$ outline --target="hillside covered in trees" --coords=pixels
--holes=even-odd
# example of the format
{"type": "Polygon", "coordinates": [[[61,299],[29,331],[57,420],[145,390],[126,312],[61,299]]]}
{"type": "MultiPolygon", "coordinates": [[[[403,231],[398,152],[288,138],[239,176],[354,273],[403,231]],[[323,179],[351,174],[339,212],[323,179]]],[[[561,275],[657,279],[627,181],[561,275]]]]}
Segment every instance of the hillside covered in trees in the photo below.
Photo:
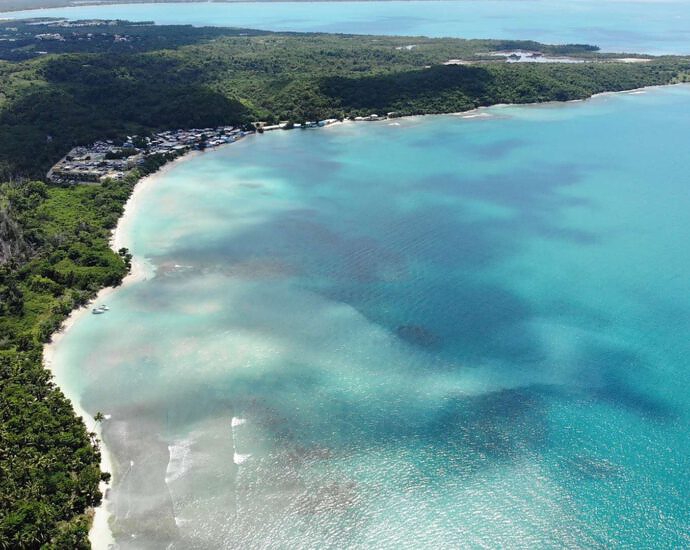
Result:
{"type": "Polygon", "coordinates": [[[253,120],[294,122],[392,112],[402,115],[454,112],[497,103],[522,103],[585,98],[597,92],[614,91],[684,80],[690,70],[690,58],[664,57],[638,63],[624,63],[584,45],[550,46],[529,42],[278,33],[245,30],[167,27],[119,22],[65,27],[49,22],[27,29],[20,23],[0,32],[17,34],[12,46],[0,45],[0,180],[0,230],[0,544],[0,548],[87,548],[88,510],[101,500],[98,446],[42,366],[41,349],[72,309],[86,303],[100,287],[119,284],[128,269],[128,251],[112,252],[107,240],[138,177],[157,168],[167,158],[156,159],[122,182],[108,181],[97,186],[52,187],[42,181],[49,167],[75,145],[174,128],[251,124],[253,120]],[[582,63],[507,63],[491,53],[519,49],[579,57],[582,63]],[[60,35],[40,40],[36,34],[60,35]]]}
{"type": "Polygon", "coordinates": [[[148,24],[124,24],[66,27],[51,23],[31,27],[34,34],[58,34],[66,39],[20,45],[23,56],[40,47],[52,53],[13,63],[18,51],[0,51],[8,61],[0,64],[0,175],[42,177],[50,166],[73,145],[134,133],[142,134],[161,129],[243,124],[256,120],[297,122],[395,111],[403,115],[454,112],[497,103],[518,103],[585,98],[595,93],[668,83],[690,69],[690,58],[666,57],[639,63],[617,63],[611,54],[598,54],[594,48],[582,45],[550,46],[533,42],[277,33],[232,29],[208,29],[183,26],[161,27],[148,24]],[[578,55],[585,63],[507,63],[491,53],[518,49],[554,55],[578,55]],[[106,37],[95,41],[84,38],[100,34],[106,37]]]}

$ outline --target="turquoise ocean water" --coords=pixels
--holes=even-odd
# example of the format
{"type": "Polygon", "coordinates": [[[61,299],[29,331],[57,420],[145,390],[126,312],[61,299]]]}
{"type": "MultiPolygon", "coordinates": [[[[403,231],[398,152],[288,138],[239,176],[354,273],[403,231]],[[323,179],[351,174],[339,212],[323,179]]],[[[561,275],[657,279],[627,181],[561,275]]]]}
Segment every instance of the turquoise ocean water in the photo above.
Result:
{"type": "Polygon", "coordinates": [[[28,17],[45,16],[79,18],[113,18],[154,21],[162,23],[232,26],[277,30],[464,37],[469,38],[502,38],[538,40],[546,43],[583,42],[597,44],[605,50],[652,53],[690,53],[690,0],[451,0],[447,1],[335,2],[323,2],[148,4],[73,7],[0,14],[4,17],[28,17]]]}
{"type": "Polygon", "coordinates": [[[690,86],[674,86],[561,105],[496,107],[463,116],[442,116],[265,134],[179,162],[141,191],[137,215],[126,228],[131,250],[157,268],[147,281],[121,289],[109,299],[110,313],[80,320],[59,345],[55,362],[58,378],[90,413],[105,412],[104,437],[117,465],[111,501],[116,538],[121,548],[681,548],[689,546],[690,388],[690,191],[690,86]]]}

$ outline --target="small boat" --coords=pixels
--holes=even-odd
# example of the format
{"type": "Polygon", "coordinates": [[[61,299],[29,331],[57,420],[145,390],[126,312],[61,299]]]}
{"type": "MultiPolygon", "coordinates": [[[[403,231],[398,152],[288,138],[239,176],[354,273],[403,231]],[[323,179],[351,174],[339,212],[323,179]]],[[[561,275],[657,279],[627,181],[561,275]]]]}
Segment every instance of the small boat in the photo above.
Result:
{"type": "Polygon", "coordinates": [[[92,314],[96,315],[100,314],[104,314],[107,310],[102,308],[103,307],[97,307],[92,309],[92,314]]]}
{"type": "Polygon", "coordinates": [[[103,304],[104,305],[99,306],[99,310],[100,309],[104,311],[109,311],[110,308],[107,305],[103,304]]]}

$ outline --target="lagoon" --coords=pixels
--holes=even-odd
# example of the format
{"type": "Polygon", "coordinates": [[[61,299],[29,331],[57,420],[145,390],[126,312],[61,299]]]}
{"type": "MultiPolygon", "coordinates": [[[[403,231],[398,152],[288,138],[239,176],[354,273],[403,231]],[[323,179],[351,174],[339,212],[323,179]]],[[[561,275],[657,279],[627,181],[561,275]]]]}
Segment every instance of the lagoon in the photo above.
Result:
{"type": "Polygon", "coordinates": [[[202,3],[146,4],[83,6],[4,13],[0,17],[64,17],[74,19],[100,18],[151,21],[161,24],[185,24],[244,27],[278,31],[296,31],[448,37],[538,40],[545,43],[587,43],[599,45],[605,51],[648,53],[653,54],[676,53],[690,54],[690,0],[619,0],[602,2],[597,0],[486,0],[336,2],[202,3]]]}
{"type": "Polygon", "coordinates": [[[109,503],[120,548],[243,548],[636,547],[687,547],[690,386],[690,269],[687,135],[690,131],[690,86],[675,86],[599,96],[589,101],[557,105],[492,107],[472,113],[333,126],[326,129],[268,133],[180,161],[147,182],[137,195],[136,211],[120,229],[134,254],[150,263],[150,278],[114,292],[107,315],[82,317],[61,340],[52,362],[59,384],[92,415],[99,410],[110,416],[102,426],[116,469],[109,503]]]}

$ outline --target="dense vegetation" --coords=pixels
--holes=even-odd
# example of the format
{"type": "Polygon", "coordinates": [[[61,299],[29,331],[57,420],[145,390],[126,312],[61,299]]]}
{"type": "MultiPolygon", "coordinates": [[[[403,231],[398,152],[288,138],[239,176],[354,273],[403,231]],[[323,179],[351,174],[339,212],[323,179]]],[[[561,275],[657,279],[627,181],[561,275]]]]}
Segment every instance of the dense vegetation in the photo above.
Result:
{"type": "Polygon", "coordinates": [[[128,188],[110,185],[67,189],[49,188],[41,182],[30,182],[19,185],[5,184],[0,187],[0,240],[3,244],[0,277],[0,390],[0,548],[83,548],[89,524],[83,513],[101,500],[98,485],[100,478],[98,448],[80,420],[75,417],[71,405],[53,384],[41,361],[41,346],[60,325],[65,316],[74,308],[87,302],[99,287],[118,283],[126,272],[124,262],[107,247],[107,231],[116,221],[128,188]]]}
{"type": "MultiPolygon", "coordinates": [[[[69,549],[88,548],[87,536],[89,527],[88,510],[100,502],[99,482],[110,477],[99,470],[100,457],[97,442],[74,413],[70,403],[53,383],[42,363],[42,344],[48,341],[70,311],[87,303],[101,287],[119,284],[127,271],[130,257],[125,249],[116,254],[108,246],[109,236],[140,173],[123,182],[69,188],[49,187],[39,181],[0,184],[0,396],[0,549],[30,548],[69,549]]],[[[153,157],[142,169],[143,173],[157,169],[166,159],[153,157]]]]}
{"type": "MultiPolygon", "coordinates": [[[[132,44],[133,52],[83,53],[82,41],[72,40],[74,53],[41,56],[21,62],[0,62],[0,175],[39,177],[71,146],[105,138],[179,127],[244,124],[253,120],[298,121],[396,111],[407,114],[459,111],[500,102],[526,102],[585,98],[594,93],[669,82],[690,68],[689,58],[658,58],[646,63],[630,64],[615,62],[610,55],[602,55],[583,45],[547,46],[532,42],[303,34],[283,34],[177,26],[163,27],[120,23],[111,30],[118,36],[143,36],[132,44]],[[578,64],[523,63],[507,64],[487,54],[517,47],[549,53],[575,53],[593,62],[578,64]],[[461,59],[472,65],[443,65],[450,59],[461,59]],[[149,49],[160,42],[166,49],[149,49]]],[[[104,27],[86,27],[67,29],[80,36],[104,27]]],[[[32,26],[44,33],[64,30],[51,24],[32,26]]],[[[70,41],[55,47],[68,50],[70,41]]]]}
{"type": "Polygon", "coordinates": [[[0,58],[9,61],[22,61],[46,54],[79,53],[121,54],[173,48],[225,36],[261,36],[269,33],[265,31],[238,28],[204,27],[200,28],[187,25],[173,25],[157,26],[150,22],[135,22],[104,20],[96,20],[69,22],[57,19],[48,19],[9,21],[0,24],[0,58]]]}
{"type": "MultiPolygon", "coordinates": [[[[626,89],[684,79],[690,69],[690,59],[669,57],[628,65],[585,45],[547,46],[531,42],[272,33],[185,27],[160,27],[122,23],[66,28],[50,23],[33,27],[31,33],[70,33],[70,40],[47,41],[33,37],[20,23],[6,32],[21,34],[13,49],[0,46],[0,182],[0,214],[0,517],[0,548],[87,548],[88,509],[100,501],[97,445],[41,364],[41,349],[72,309],[86,303],[100,287],[119,284],[128,269],[128,252],[115,253],[108,247],[108,238],[140,173],[118,183],[62,188],[39,182],[49,167],[74,145],[163,129],[249,123],[254,120],[295,122],[393,111],[407,114],[459,111],[500,102],[527,102],[583,98],[597,92],[626,89]],[[590,62],[578,64],[507,64],[489,55],[492,51],[520,48],[581,56],[590,62]],[[465,64],[443,65],[449,59],[464,60],[465,64]],[[95,32],[101,33],[95,41],[82,38],[95,32]],[[38,55],[39,47],[51,49],[52,54],[38,55]]],[[[168,159],[151,157],[140,172],[152,172],[168,159]]]]}
{"type": "Polygon", "coordinates": [[[71,405],[54,386],[47,371],[42,367],[40,350],[0,355],[0,390],[2,397],[0,408],[1,431],[0,440],[0,547],[5,549],[46,547],[56,549],[89,548],[86,544],[89,522],[83,512],[100,502],[98,483],[101,478],[98,450],[80,419],[75,417],[71,405]]]}

